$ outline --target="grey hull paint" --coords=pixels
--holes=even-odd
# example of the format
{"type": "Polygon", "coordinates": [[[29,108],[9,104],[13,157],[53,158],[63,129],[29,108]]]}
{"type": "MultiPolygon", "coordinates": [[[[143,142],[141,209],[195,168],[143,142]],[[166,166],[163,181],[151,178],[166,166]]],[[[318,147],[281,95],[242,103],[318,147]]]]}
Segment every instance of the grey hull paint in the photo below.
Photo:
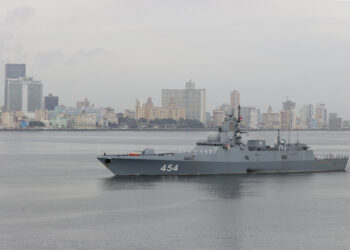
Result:
{"type": "Polygon", "coordinates": [[[193,175],[236,174],[259,173],[284,173],[307,172],[345,171],[347,163],[347,159],[319,160],[289,161],[254,162],[217,162],[182,160],[158,160],[136,159],[130,159],[112,158],[103,156],[99,156],[98,158],[114,175],[193,175]],[[168,166],[171,165],[173,166],[178,165],[177,171],[162,171],[161,169],[164,165],[168,166]],[[105,163],[105,159],[109,159],[111,163],[105,163]]]}
{"type": "Polygon", "coordinates": [[[246,145],[241,140],[241,131],[239,126],[241,122],[240,107],[238,107],[238,115],[236,118],[232,111],[228,112],[222,125],[219,129],[217,135],[209,135],[207,140],[199,141],[192,151],[184,153],[168,153],[156,154],[153,149],[144,149],[141,154],[132,153],[121,155],[110,155],[106,154],[97,158],[116,175],[204,175],[227,174],[266,173],[312,172],[333,171],[344,171],[349,158],[346,156],[338,156],[330,155],[321,157],[315,156],[313,152],[306,144],[300,143],[291,144],[280,138],[280,134],[277,135],[277,143],[272,146],[266,145],[265,140],[248,140],[246,145]]]}

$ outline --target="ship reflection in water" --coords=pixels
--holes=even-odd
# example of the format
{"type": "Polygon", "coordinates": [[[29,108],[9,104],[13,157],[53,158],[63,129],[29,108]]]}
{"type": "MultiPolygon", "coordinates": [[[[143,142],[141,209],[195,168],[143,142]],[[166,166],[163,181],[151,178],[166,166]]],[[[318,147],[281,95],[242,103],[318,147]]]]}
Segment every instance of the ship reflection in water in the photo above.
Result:
{"type": "MultiPolygon", "coordinates": [[[[259,191],[262,187],[272,185],[279,185],[275,188],[281,188],[280,185],[284,185],[288,186],[292,183],[297,183],[312,178],[316,173],[293,173],[289,174],[260,174],[238,175],[217,175],[195,176],[116,176],[109,178],[103,179],[103,185],[106,190],[115,191],[142,189],[151,189],[156,190],[164,184],[173,184],[180,189],[181,185],[189,185],[214,197],[225,199],[234,199],[243,196],[252,196],[259,195],[259,191]]],[[[325,175],[335,174],[335,175],[340,173],[325,173],[325,175]]]]}

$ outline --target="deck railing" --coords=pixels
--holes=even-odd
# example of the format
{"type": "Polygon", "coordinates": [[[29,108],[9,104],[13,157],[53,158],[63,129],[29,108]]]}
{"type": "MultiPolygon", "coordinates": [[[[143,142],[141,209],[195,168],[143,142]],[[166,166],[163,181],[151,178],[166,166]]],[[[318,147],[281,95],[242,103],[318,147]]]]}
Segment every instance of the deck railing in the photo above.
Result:
{"type": "Polygon", "coordinates": [[[329,155],[316,155],[315,158],[317,160],[329,160],[344,159],[349,159],[349,156],[341,155],[336,155],[333,154],[329,155]]]}

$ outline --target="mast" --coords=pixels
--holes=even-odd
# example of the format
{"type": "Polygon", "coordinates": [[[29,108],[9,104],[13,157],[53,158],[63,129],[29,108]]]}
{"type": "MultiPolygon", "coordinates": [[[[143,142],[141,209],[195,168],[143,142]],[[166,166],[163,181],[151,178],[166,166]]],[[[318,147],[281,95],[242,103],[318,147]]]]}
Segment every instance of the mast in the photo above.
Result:
{"type": "Polygon", "coordinates": [[[241,139],[242,139],[241,134],[240,126],[239,126],[241,122],[241,108],[239,104],[238,109],[238,113],[237,117],[238,118],[234,117],[235,124],[234,122],[234,144],[236,145],[240,145],[242,144],[241,139]]]}

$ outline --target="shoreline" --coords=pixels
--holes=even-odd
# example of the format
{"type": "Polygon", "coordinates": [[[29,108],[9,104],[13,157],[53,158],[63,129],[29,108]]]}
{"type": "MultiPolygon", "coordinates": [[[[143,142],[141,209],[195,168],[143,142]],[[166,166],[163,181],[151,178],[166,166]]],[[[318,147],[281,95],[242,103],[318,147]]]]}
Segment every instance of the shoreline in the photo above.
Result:
{"type": "MultiPolygon", "coordinates": [[[[153,128],[147,129],[50,129],[34,128],[29,129],[0,129],[0,132],[47,132],[45,131],[52,132],[56,132],[60,131],[65,132],[109,132],[114,131],[137,132],[153,132],[157,131],[164,132],[216,132],[218,128],[188,128],[180,129],[182,128],[174,129],[151,129],[153,128]]],[[[293,132],[302,131],[300,132],[306,131],[310,131],[339,132],[343,132],[350,131],[350,127],[349,129],[334,130],[324,129],[299,129],[289,130],[289,131],[293,132]]],[[[250,129],[244,130],[242,131],[252,132],[277,131],[277,129],[250,129]]],[[[279,131],[284,132],[288,132],[288,130],[281,130],[279,131]]]]}

